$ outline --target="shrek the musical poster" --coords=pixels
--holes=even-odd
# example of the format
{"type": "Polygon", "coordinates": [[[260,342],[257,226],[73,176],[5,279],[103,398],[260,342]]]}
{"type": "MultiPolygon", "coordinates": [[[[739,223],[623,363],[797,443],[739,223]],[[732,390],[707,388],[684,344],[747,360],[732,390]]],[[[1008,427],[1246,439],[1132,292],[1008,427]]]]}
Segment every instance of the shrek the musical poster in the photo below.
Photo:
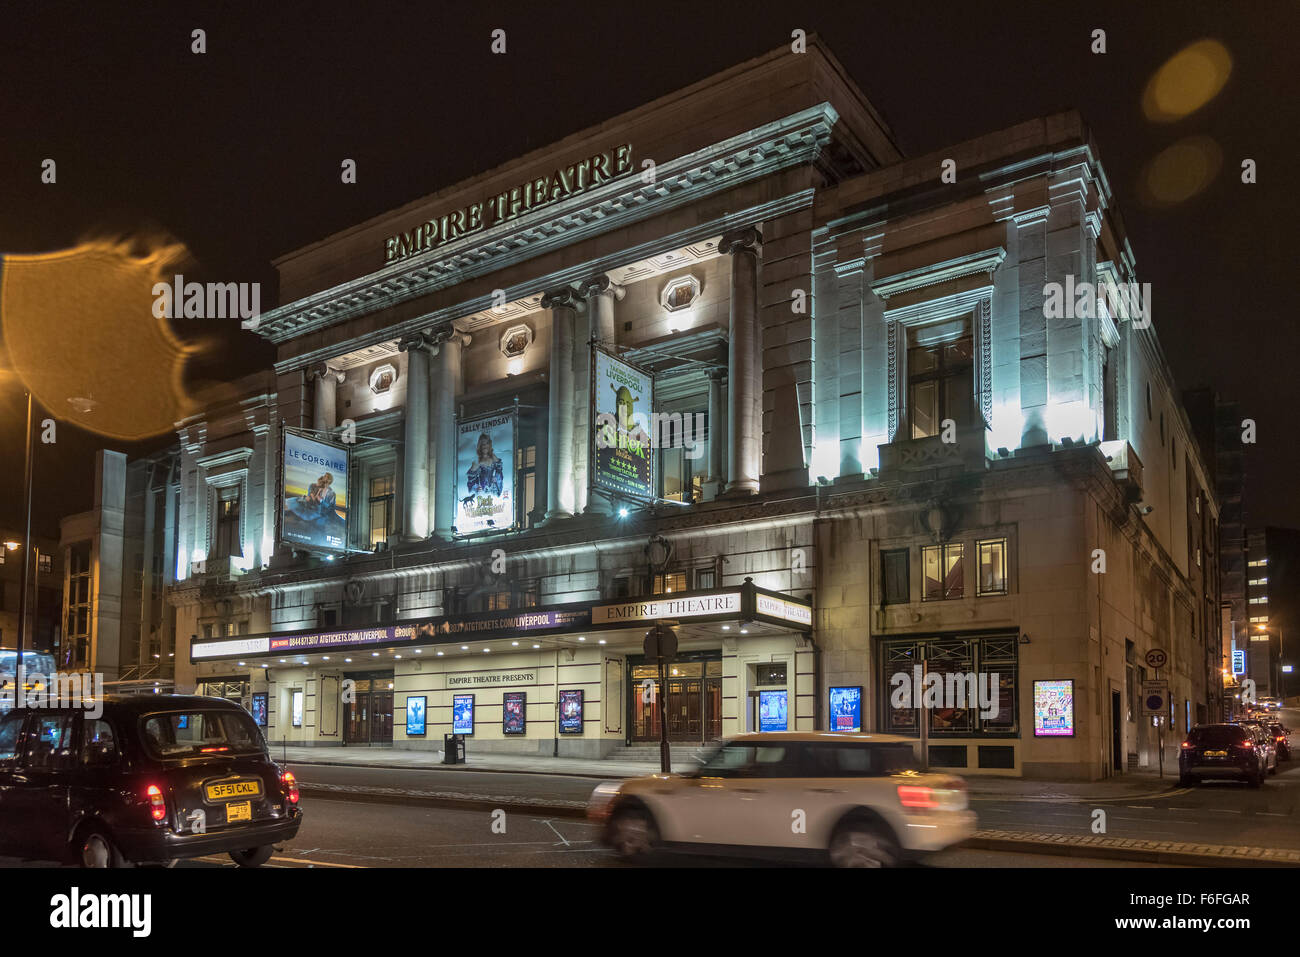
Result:
{"type": "Polygon", "coordinates": [[[592,483],[595,488],[620,496],[644,500],[654,498],[653,459],[649,426],[653,409],[652,377],[648,374],[598,349],[594,349],[592,403],[593,440],[592,445],[592,483]]]}

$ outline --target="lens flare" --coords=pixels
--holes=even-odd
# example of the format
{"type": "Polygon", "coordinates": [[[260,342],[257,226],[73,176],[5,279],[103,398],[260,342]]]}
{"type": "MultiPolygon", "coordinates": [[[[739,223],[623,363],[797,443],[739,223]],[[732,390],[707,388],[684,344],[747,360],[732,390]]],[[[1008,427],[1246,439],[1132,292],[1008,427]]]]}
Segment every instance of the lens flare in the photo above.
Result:
{"type": "Polygon", "coordinates": [[[47,254],[12,254],[4,256],[0,284],[0,325],[13,368],[39,403],[56,417],[103,436],[131,441],[165,433],[194,409],[182,385],[185,361],[198,351],[175,337],[165,320],[154,317],[154,283],[171,281],[171,271],[186,255],[183,245],[160,243],[142,255],[135,255],[131,243],[98,241],[47,254]]]}
{"type": "Polygon", "coordinates": [[[1157,122],[1174,122],[1198,110],[1217,96],[1226,83],[1232,69],[1232,59],[1227,49],[1218,40],[1202,39],[1184,48],[1164,63],[1156,72],[1146,86],[1142,100],[1143,111],[1148,119],[1157,122]]]}
{"type": "Polygon", "coordinates": [[[1151,206],[1173,206],[1185,202],[1203,191],[1217,175],[1222,162],[1222,151],[1214,140],[1206,136],[1193,136],[1181,140],[1162,151],[1147,164],[1141,180],[1141,198],[1151,206]]]}

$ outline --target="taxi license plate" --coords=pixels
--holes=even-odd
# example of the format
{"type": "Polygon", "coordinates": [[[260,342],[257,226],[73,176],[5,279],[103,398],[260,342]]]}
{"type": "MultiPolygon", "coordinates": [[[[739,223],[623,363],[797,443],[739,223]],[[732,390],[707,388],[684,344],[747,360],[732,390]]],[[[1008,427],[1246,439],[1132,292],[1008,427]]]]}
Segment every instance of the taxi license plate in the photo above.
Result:
{"type": "Polygon", "coordinates": [[[226,782],[207,785],[206,790],[207,799],[215,801],[257,796],[261,795],[261,784],[256,780],[226,782]]]}
{"type": "Polygon", "coordinates": [[[226,819],[228,823],[239,821],[251,821],[251,802],[246,801],[239,803],[233,803],[226,805],[226,819]]]}
{"type": "Polygon", "coordinates": [[[1227,756],[1227,751],[1206,751],[1204,756],[1211,758],[1222,758],[1227,756]]]}

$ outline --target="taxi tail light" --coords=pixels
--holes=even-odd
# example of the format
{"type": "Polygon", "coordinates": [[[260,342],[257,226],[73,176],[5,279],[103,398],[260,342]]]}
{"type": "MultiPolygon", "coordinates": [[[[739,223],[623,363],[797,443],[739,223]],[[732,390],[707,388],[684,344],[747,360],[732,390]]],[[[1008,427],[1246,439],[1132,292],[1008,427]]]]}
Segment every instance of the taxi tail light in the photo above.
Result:
{"type": "Polygon", "coordinates": [[[1181,746],[1183,750],[1188,750],[1193,748],[1195,746],[1189,741],[1184,741],[1181,746]]]}
{"type": "Polygon", "coordinates": [[[925,786],[901,785],[897,789],[900,802],[904,808],[911,810],[935,809],[939,806],[933,789],[925,786]]]}
{"type": "Polygon", "coordinates": [[[300,798],[300,794],[296,779],[292,772],[288,771],[283,771],[280,776],[282,789],[287,801],[291,804],[297,804],[300,798]]]}
{"type": "Polygon", "coordinates": [[[156,823],[162,823],[166,817],[167,812],[164,797],[159,787],[155,785],[149,785],[146,790],[147,799],[150,806],[151,816],[156,823]]]}

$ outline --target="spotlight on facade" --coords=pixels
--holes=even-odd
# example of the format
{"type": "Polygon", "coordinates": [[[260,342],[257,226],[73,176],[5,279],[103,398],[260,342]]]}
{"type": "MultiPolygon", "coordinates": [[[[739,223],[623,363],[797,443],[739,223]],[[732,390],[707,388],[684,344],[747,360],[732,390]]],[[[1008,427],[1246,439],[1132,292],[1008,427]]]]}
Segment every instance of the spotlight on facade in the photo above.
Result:
{"type": "Polygon", "coordinates": [[[1145,515],[1149,515],[1154,511],[1154,507],[1150,505],[1141,505],[1138,510],[1140,514],[1145,515]]]}
{"type": "Polygon", "coordinates": [[[1010,451],[1005,447],[999,447],[997,450],[999,456],[1005,458],[1010,456],[1010,451]]]}
{"type": "Polygon", "coordinates": [[[618,514],[620,518],[626,518],[628,514],[628,509],[625,507],[620,507],[618,514]]]}

